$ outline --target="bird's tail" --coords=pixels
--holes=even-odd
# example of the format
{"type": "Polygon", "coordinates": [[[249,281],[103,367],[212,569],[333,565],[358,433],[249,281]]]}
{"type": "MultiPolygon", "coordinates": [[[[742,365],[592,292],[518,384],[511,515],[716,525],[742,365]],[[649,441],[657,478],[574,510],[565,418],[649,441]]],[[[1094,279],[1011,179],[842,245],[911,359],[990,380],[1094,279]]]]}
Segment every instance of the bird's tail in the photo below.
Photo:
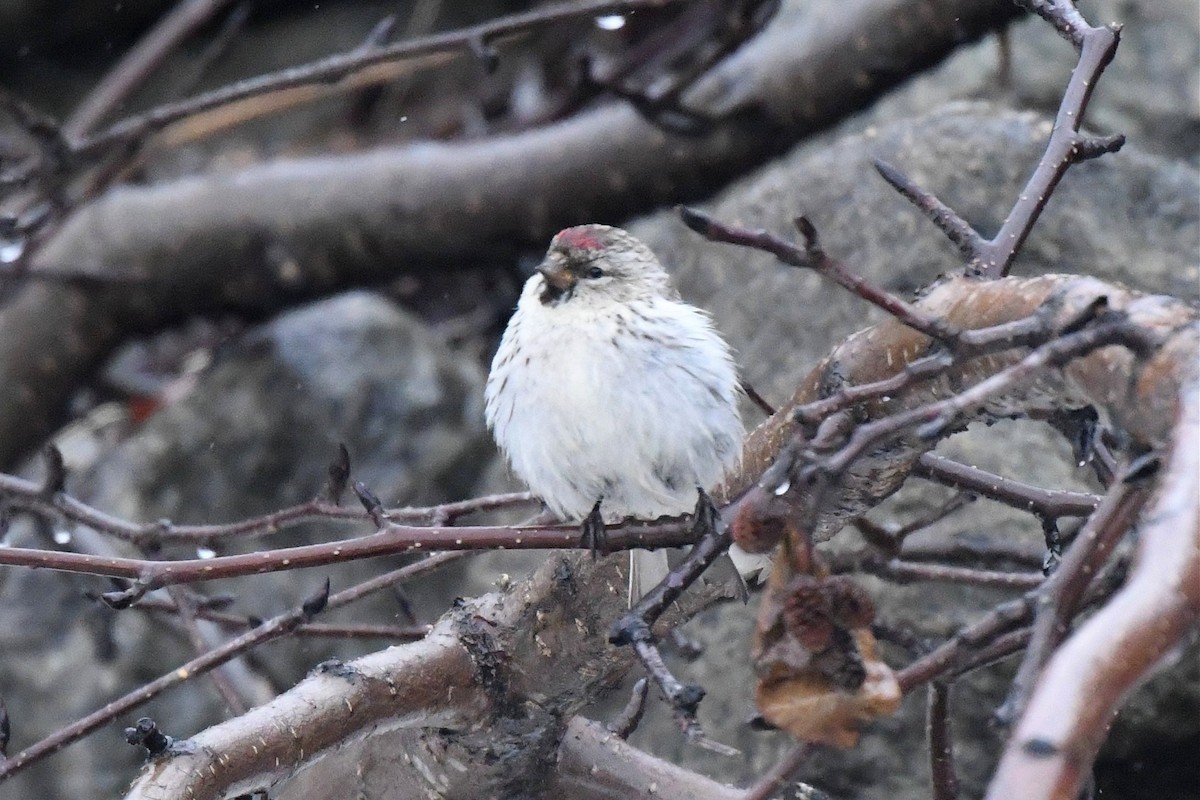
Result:
{"type": "MultiPolygon", "coordinates": [[[[630,570],[628,592],[628,602],[631,607],[666,577],[670,570],[666,550],[630,550],[630,570]]],[[[733,543],[727,554],[728,561],[721,560],[715,566],[720,567],[722,561],[727,571],[730,562],[743,582],[741,591],[745,595],[747,583],[751,588],[767,578],[772,562],[772,555],[748,553],[733,543]]],[[[723,572],[728,580],[739,580],[728,572],[723,572]]]]}
{"type": "Polygon", "coordinates": [[[737,571],[746,582],[752,586],[761,581],[765,581],[772,564],[772,553],[748,553],[735,543],[728,549],[728,555],[737,571]]]}
{"type": "Polygon", "coordinates": [[[666,550],[639,550],[630,550],[630,559],[628,601],[630,608],[667,576],[669,567],[666,550]]]}

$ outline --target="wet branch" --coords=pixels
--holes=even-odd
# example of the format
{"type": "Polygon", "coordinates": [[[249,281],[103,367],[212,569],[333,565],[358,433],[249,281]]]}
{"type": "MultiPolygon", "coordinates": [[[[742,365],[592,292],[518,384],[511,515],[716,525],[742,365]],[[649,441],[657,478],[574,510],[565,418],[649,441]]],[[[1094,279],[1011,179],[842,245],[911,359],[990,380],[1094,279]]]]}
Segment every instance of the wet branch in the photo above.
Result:
{"type": "Polygon", "coordinates": [[[1120,30],[1117,26],[1093,27],[1086,22],[1069,0],[1017,0],[1017,4],[1045,18],[1080,51],[1080,57],[1062,97],[1049,141],[1038,164],[998,232],[990,239],[982,238],[973,227],[933,194],[919,187],[898,168],[885,162],[875,162],[882,177],[928,216],[959,249],[968,263],[970,272],[981,277],[994,278],[1007,275],[1019,250],[1043,211],[1054,189],[1070,166],[1120,149],[1126,140],[1123,135],[1100,137],[1083,134],[1080,130],[1092,91],[1117,49],[1120,30]]]}

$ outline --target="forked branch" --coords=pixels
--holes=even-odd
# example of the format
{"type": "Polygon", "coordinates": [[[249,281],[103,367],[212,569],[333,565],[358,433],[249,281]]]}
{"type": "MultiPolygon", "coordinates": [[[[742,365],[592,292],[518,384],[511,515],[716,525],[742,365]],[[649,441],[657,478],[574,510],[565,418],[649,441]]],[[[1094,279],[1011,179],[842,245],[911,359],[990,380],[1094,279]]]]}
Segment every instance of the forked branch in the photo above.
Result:
{"type": "Polygon", "coordinates": [[[1079,60],[1064,92],[1046,148],[1038,164],[998,232],[987,240],[947,205],[930,192],[921,188],[894,165],[878,160],[875,165],[882,177],[928,216],[959,249],[967,260],[971,274],[986,278],[995,278],[1007,275],[1018,252],[1047,204],[1054,189],[1071,165],[1120,150],[1126,140],[1123,135],[1100,137],[1081,133],[1081,127],[1093,89],[1118,47],[1120,30],[1118,26],[1094,27],[1087,23],[1069,0],[1017,0],[1017,4],[1045,18],[1080,51],[1079,60]]]}

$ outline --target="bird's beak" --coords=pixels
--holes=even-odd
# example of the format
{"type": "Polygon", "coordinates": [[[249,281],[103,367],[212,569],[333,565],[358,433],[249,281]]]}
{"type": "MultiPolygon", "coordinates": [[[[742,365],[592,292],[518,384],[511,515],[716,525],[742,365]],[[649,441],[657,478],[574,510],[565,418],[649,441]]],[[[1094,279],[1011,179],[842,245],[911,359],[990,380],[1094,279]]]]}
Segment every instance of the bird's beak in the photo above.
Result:
{"type": "Polygon", "coordinates": [[[569,271],[560,266],[545,261],[536,269],[544,278],[547,284],[559,293],[566,292],[573,288],[576,282],[575,276],[569,271]]]}

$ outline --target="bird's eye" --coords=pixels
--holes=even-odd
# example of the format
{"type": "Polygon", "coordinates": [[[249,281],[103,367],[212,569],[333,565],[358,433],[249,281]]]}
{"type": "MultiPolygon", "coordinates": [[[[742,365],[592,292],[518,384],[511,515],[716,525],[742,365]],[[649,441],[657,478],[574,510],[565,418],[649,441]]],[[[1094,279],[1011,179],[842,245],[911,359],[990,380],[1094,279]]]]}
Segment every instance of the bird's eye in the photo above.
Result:
{"type": "Polygon", "coordinates": [[[597,279],[601,277],[605,274],[603,270],[599,267],[595,266],[589,268],[585,276],[589,279],[597,279]]]}

